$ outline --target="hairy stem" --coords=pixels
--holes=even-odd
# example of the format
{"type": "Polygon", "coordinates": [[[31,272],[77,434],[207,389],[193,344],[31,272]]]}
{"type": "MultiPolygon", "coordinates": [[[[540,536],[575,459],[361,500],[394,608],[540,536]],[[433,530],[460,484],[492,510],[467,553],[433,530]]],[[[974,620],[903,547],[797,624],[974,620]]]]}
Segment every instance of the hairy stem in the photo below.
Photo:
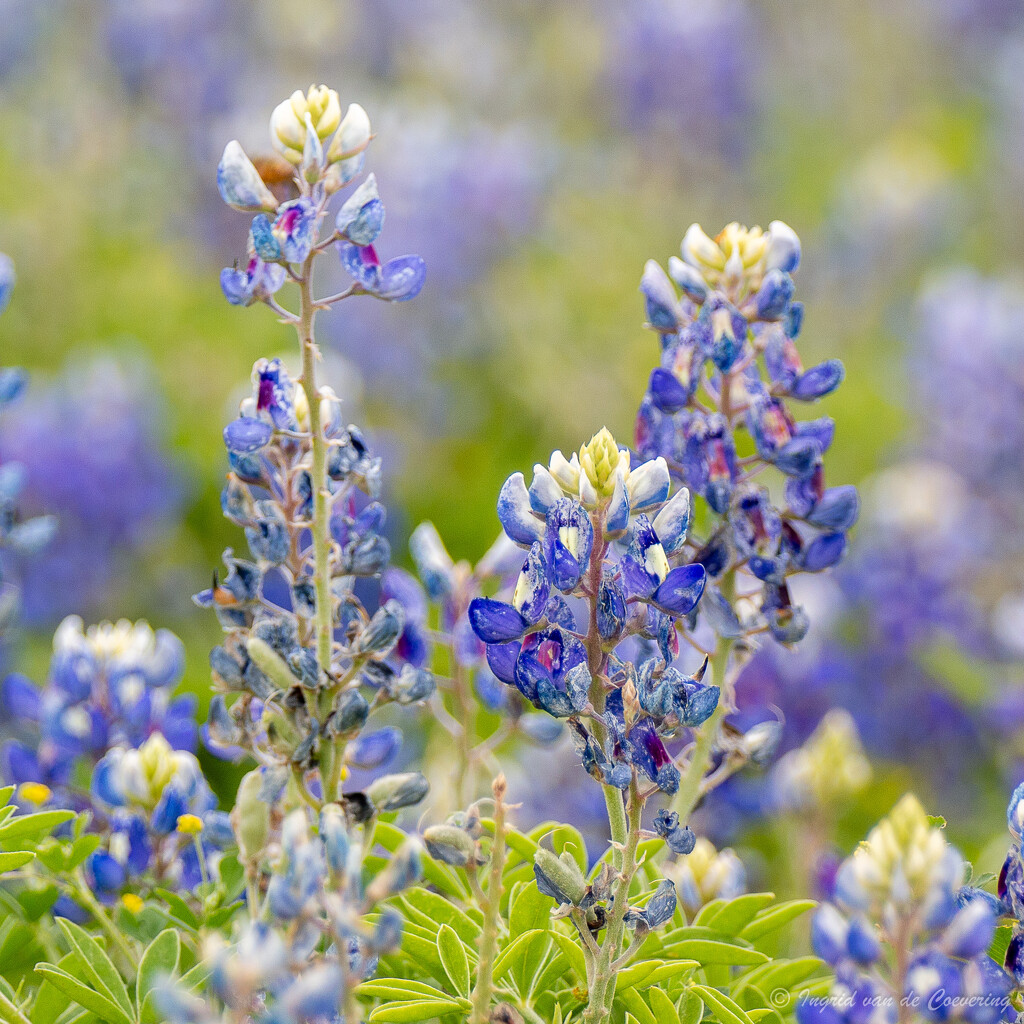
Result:
{"type": "Polygon", "coordinates": [[[598,956],[594,960],[593,974],[589,981],[588,1004],[582,1018],[583,1024],[602,1024],[610,1020],[617,979],[615,963],[619,958],[625,931],[625,917],[628,909],[630,889],[638,868],[637,853],[640,839],[641,821],[644,803],[634,774],[628,805],[628,831],[621,858],[621,865],[613,891],[611,910],[598,956]]]}
{"type": "Polygon", "coordinates": [[[122,957],[130,973],[137,969],[138,957],[122,931],[116,927],[107,912],[94,896],[80,867],[74,872],[72,890],[74,894],[87,908],[108,936],[122,957]]]}
{"type": "Polygon", "coordinates": [[[493,986],[493,966],[497,950],[499,913],[503,889],[502,879],[506,856],[504,795],[506,790],[506,779],[502,774],[494,782],[492,788],[495,802],[494,815],[494,836],[491,851],[489,881],[482,907],[484,918],[479,950],[480,955],[476,982],[471,995],[472,1010],[469,1019],[469,1024],[487,1024],[490,1018],[490,1008],[493,986]]]}
{"type": "MultiPolygon", "coordinates": [[[[313,494],[313,512],[311,528],[314,560],[314,585],[316,597],[316,648],[322,686],[329,686],[333,646],[333,624],[330,588],[330,513],[327,474],[327,444],[321,420],[320,397],[316,377],[316,369],[319,353],[314,334],[316,306],[312,296],[312,267],[314,252],[305,260],[299,281],[300,305],[297,328],[302,354],[302,386],[307,400],[312,451],[311,483],[313,494]]],[[[332,743],[323,743],[320,753],[321,780],[324,801],[337,801],[340,786],[342,762],[341,753],[332,743]]]]}

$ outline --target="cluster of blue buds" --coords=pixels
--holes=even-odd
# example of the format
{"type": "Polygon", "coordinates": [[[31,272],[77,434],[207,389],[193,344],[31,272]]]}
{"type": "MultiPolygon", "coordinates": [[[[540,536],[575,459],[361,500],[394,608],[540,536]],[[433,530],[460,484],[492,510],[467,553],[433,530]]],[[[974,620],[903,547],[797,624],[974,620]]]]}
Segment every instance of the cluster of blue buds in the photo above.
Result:
{"type": "Polygon", "coordinates": [[[91,767],[113,747],[139,747],[150,735],[157,735],[172,748],[191,751],[197,746],[196,699],[193,695],[171,696],[184,671],[184,650],[180,640],[165,628],[155,631],[145,622],[106,622],[85,628],[81,619],[73,615],[64,620],[55,633],[48,679],[42,690],[22,674],[10,674],[0,684],[0,708],[3,712],[3,729],[10,735],[0,751],[0,772],[9,783],[40,783],[57,790],[71,785],[76,765],[91,767]]]}
{"type": "Polygon", "coordinates": [[[811,925],[814,951],[836,972],[830,998],[805,1000],[797,1007],[800,1024],[836,1024],[863,1020],[894,1021],[908,1018],[931,1021],[963,1020],[975,1024],[988,1024],[1017,1017],[1009,1001],[1013,981],[987,953],[994,936],[997,910],[993,896],[961,887],[966,866],[960,854],[947,843],[940,828],[931,822],[916,798],[909,794],[881,821],[837,873],[832,902],[820,906],[811,925]]]}
{"type": "Polygon", "coordinates": [[[786,579],[796,572],[818,572],[837,564],[846,550],[846,534],[858,517],[859,501],[853,486],[825,487],[823,459],[833,439],[834,423],[828,418],[797,421],[791,405],[813,402],[832,392],[843,381],[843,364],[832,359],[805,370],[795,349],[803,318],[803,305],[795,300],[792,276],[800,261],[800,240],[787,225],[775,220],[766,232],[730,223],[714,240],[693,224],[682,241],[681,258],[671,257],[668,275],[654,260],[647,263],[641,283],[649,327],[660,335],[661,363],[652,373],[636,422],[636,447],[642,459],[663,458],[672,476],[706,501],[709,511],[707,535],[691,539],[692,559],[705,567],[710,578],[702,609],[711,634],[731,640],[766,632],[787,645],[802,640],[810,624],[804,611],[793,604],[786,579]],[[771,466],[783,476],[785,505],[778,508],[768,486],[756,478],[771,466]]]}
{"type": "Polygon", "coordinates": [[[312,458],[305,394],[278,359],[258,361],[253,372],[253,395],[242,403],[240,416],[224,430],[231,466],[222,500],[225,516],[244,530],[252,559],[239,559],[229,549],[224,556],[227,574],[195,598],[200,605],[214,609],[227,635],[224,644],[213,649],[210,661],[216,688],[206,732],[210,748],[230,755],[244,749],[265,764],[293,765],[305,772],[318,765],[320,745],[342,743],[347,764],[367,770],[379,766],[395,751],[395,729],[360,735],[370,713],[370,702],[412,704],[430,697],[435,682],[420,658],[402,659],[397,651],[408,621],[404,605],[387,597],[371,615],[353,591],[357,579],[379,577],[388,565],[391,547],[381,533],[386,511],[376,499],[381,485],[380,460],[372,455],[357,427],[342,424],[339,400],[322,388],[321,414],[328,445],[327,476],[332,498],[330,584],[334,640],[330,665],[321,673],[315,641],[316,609],[315,568],[310,522],[313,513],[312,458]],[[240,697],[228,706],[228,696],[240,697]]]}
{"type": "Polygon", "coordinates": [[[286,768],[313,803],[337,801],[349,765],[373,769],[395,752],[395,729],[361,736],[372,706],[423,702],[436,688],[431,673],[414,659],[403,660],[396,651],[406,625],[405,608],[391,597],[369,610],[355,591],[359,579],[379,578],[389,563],[390,548],[382,533],[386,511],[379,502],[381,468],[358,428],[344,423],[337,395],[315,379],[320,354],[313,336],[316,315],[349,296],[367,294],[393,302],[414,297],[422,287],[425,271],[419,256],[405,256],[382,264],[373,246],[383,227],[384,211],[373,176],[367,176],[338,209],[329,230],[322,231],[331,198],[361,172],[371,136],[367,113],[353,103],[343,118],[337,93],[323,86],[296,93],[276,107],[270,121],[271,141],[288,171],[284,178],[292,197],[280,202],[236,141],[227,145],[216,176],[221,195],[231,207],[256,214],[249,235],[249,259],[244,269],[225,269],[221,283],[230,302],[245,305],[261,300],[297,332],[302,358],[301,376],[293,377],[279,359],[257,361],[253,371],[253,392],[224,432],[231,468],[221,502],[226,517],[244,529],[251,558],[225,553],[226,577],[195,597],[198,604],[214,609],[228,637],[210,655],[216,690],[206,731],[212,748],[229,754],[249,752],[267,767],[286,768]],[[312,295],[314,259],[335,245],[354,280],[348,289],[322,299],[312,295]],[[288,312],[274,296],[288,279],[298,287],[299,312],[288,312]]]}
{"type": "Polygon", "coordinates": [[[103,844],[87,858],[86,873],[93,891],[101,900],[109,901],[130,888],[132,895],[153,885],[192,891],[209,878],[223,850],[234,843],[228,815],[216,809],[216,800],[193,753],[172,748],[163,734],[155,733],[138,747],[115,746],[94,766],[91,783],[93,828],[101,832],[103,844]]]}
{"type": "Polygon", "coordinates": [[[547,466],[537,464],[529,489],[521,473],[513,474],[501,488],[497,513],[507,536],[528,552],[509,599],[478,597],[469,606],[469,623],[486,648],[486,659],[494,675],[548,715],[569,720],[586,770],[604,784],[627,790],[635,769],[664,792],[676,792],[680,775],[663,739],[702,724],[717,708],[719,689],[702,683],[703,670],[689,677],[673,666],[680,650],[676,622],[692,615],[705,588],[705,567],[685,562],[683,554],[690,515],[689,492],[683,488],[670,498],[671,478],[664,458],[635,462],[604,428],[569,459],[556,450],[547,466]],[[627,660],[619,645],[631,637],[640,641],[634,660],[627,660]]]}
{"type": "MultiPolygon", "coordinates": [[[[8,462],[0,465],[0,549],[9,549],[20,555],[33,554],[48,543],[56,530],[56,523],[52,516],[41,516],[23,520],[17,503],[25,484],[25,472],[17,462],[8,462]]],[[[23,394],[28,378],[22,369],[0,367],[0,412],[23,394]]],[[[17,617],[19,601],[17,588],[6,581],[0,571],[0,639],[12,627],[17,617]]],[[[6,254],[0,253],[0,314],[7,308],[15,282],[14,264],[6,254]]]]}
{"type": "Polygon", "coordinates": [[[307,806],[291,809],[272,828],[266,799],[267,769],[258,769],[243,780],[236,809],[236,832],[241,856],[249,866],[248,917],[231,943],[212,935],[202,953],[212,968],[205,999],[171,982],[160,988],[159,1006],[166,1019],[177,1024],[199,1024],[246,1019],[275,1024],[293,1024],[337,1019],[341,1009],[347,1019],[357,1020],[354,998],[356,984],[374,974],[380,956],[395,951],[401,942],[402,918],[392,907],[378,905],[422,878],[420,840],[410,837],[369,881],[364,880],[364,835],[338,803],[327,803],[314,819],[307,806]]]}
{"type": "Polygon", "coordinates": [[[343,118],[337,93],[323,86],[311,86],[306,94],[297,91],[274,110],[270,123],[271,143],[294,172],[289,184],[291,197],[281,203],[237,141],[227,144],[217,171],[217,185],[225,202],[237,210],[256,214],[250,229],[245,265],[222,270],[221,285],[229,303],[246,306],[258,301],[270,302],[289,277],[291,265],[303,265],[317,252],[336,242],[341,262],[353,279],[352,291],[390,301],[403,301],[416,297],[425,281],[425,266],[418,256],[408,255],[381,262],[374,246],[383,228],[385,211],[372,173],[352,192],[337,212],[333,231],[326,239],[319,236],[328,201],[362,172],[371,135],[370,120],[361,106],[352,103],[343,118]]]}

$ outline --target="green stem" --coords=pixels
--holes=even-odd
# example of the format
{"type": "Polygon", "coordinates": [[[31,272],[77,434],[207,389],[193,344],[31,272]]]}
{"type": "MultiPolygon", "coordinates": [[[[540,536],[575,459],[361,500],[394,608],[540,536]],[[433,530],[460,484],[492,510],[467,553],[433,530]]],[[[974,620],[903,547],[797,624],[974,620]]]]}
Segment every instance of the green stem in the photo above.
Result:
{"type": "MultiPolygon", "coordinates": [[[[319,352],[314,335],[315,305],[311,291],[312,265],[315,253],[311,253],[304,263],[299,283],[300,305],[297,328],[302,354],[302,386],[307,400],[312,452],[311,481],[313,496],[313,514],[311,528],[314,558],[314,585],[316,597],[316,645],[321,685],[329,688],[333,648],[333,620],[330,587],[330,516],[327,470],[328,445],[323,433],[316,370],[319,352]]],[[[320,748],[321,780],[325,802],[337,801],[341,782],[342,752],[336,744],[326,742],[320,748]]],[[[319,720],[315,698],[308,697],[312,704],[311,714],[319,720]]]]}
{"type": "Polygon", "coordinates": [[[499,913],[503,890],[502,881],[506,854],[505,835],[505,807],[503,802],[506,784],[504,776],[500,776],[494,781],[493,790],[495,802],[494,817],[494,836],[491,852],[489,882],[482,908],[484,915],[483,928],[480,941],[477,979],[471,995],[472,1008],[468,1024],[486,1024],[490,1019],[490,1007],[493,991],[493,966],[497,950],[499,913]]]}
{"type": "Polygon", "coordinates": [[[73,873],[73,891],[80,901],[84,904],[112,941],[124,958],[130,973],[137,968],[137,958],[136,954],[122,932],[116,927],[104,908],[95,898],[82,872],[80,868],[73,873]]]}
{"type": "Polygon", "coordinates": [[[637,852],[639,844],[643,803],[634,773],[628,805],[628,832],[622,853],[621,866],[613,892],[611,909],[600,951],[594,962],[593,975],[589,980],[588,1004],[582,1018],[582,1024],[603,1024],[610,1020],[617,980],[614,964],[621,952],[625,930],[625,918],[629,905],[630,889],[637,870],[637,852]]]}

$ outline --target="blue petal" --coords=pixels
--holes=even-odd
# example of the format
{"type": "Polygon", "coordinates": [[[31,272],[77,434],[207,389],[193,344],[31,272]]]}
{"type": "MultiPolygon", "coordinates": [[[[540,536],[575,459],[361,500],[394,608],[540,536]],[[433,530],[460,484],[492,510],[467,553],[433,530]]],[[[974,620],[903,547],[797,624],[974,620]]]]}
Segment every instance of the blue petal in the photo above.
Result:
{"type": "Polygon", "coordinates": [[[658,606],[674,615],[686,615],[697,605],[703,593],[706,582],[706,572],[702,564],[693,564],[678,567],[670,571],[668,575],[655,592],[653,600],[658,606]]]}
{"type": "Polygon", "coordinates": [[[489,598],[476,598],[471,603],[468,610],[469,621],[476,635],[486,644],[500,644],[521,638],[529,626],[522,616],[511,604],[489,598]]]}
{"type": "Polygon", "coordinates": [[[252,417],[239,417],[224,428],[223,435],[225,444],[229,451],[236,454],[249,454],[260,450],[269,443],[273,435],[273,427],[265,421],[252,417]]]}
{"type": "Polygon", "coordinates": [[[836,358],[820,364],[808,370],[798,378],[793,387],[791,393],[793,397],[801,400],[810,401],[820,398],[832,392],[841,384],[845,374],[842,362],[836,358]]]}
{"type": "Polygon", "coordinates": [[[426,265],[422,258],[416,255],[406,255],[389,260],[382,268],[379,294],[381,298],[391,301],[407,301],[416,297],[422,289],[426,278],[426,265]]]}
{"type": "Polygon", "coordinates": [[[502,486],[497,503],[498,517],[508,537],[516,543],[529,546],[544,536],[545,528],[544,523],[532,514],[530,497],[522,473],[515,473],[508,478],[502,486]]]}

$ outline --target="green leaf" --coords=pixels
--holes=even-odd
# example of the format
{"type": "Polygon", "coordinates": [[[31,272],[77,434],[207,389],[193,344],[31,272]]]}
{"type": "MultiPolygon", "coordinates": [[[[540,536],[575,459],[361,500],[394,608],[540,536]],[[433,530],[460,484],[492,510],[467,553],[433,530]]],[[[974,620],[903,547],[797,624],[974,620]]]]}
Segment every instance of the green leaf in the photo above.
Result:
{"type": "MultiPolygon", "coordinates": [[[[425,880],[449,896],[462,897],[466,896],[466,889],[452,869],[429,857],[423,857],[422,864],[425,880]]],[[[374,833],[374,841],[382,846],[389,852],[394,853],[407,838],[405,832],[390,823],[378,821],[374,833]]]]}
{"type": "Polygon", "coordinates": [[[34,858],[34,854],[29,851],[19,851],[15,852],[0,852],[0,873],[16,870],[31,862],[34,858]]]}
{"type": "Polygon", "coordinates": [[[699,1024],[702,1018],[704,1006],[700,997],[693,989],[689,989],[684,993],[683,998],[679,1011],[679,1016],[680,1024],[699,1024]]]}
{"type": "Polygon", "coordinates": [[[940,815],[927,815],[927,819],[929,826],[943,829],[946,827],[947,823],[946,819],[940,815]]]}
{"type": "Polygon", "coordinates": [[[617,977],[617,991],[640,987],[655,970],[665,964],[663,960],[646,960],[634,964],[620,971],[617,977]]]}
{"type": "Polygon", "coordinates": [[[778,961],[769,964],[757,972],[753,972],[748,980],[765,991],[780,989],[790,990],[820,970],[824,965],[823,961],[816,957],[810,956],[791,960],[778,961]]]}
{"type": "Polygon", "coordinates": [[[521,965],[524,958],[528,956],[532,946],[532,940],[538,936],[544,934],[544,930],[536,929],[519,933],[509,944],[504,947],[495,959],[493,967],[493,979],[496,983],[500,981],[508,971],[521,965]]]}
{"type": "Polygon", "coordinates": [[[691,986],[704,1003],[722,1024],[752,1024],[749,1016],[733,999],[711,987],[696,984],[691,986]]]}
{"type": "Polygon", "coordinates": [[[10,800],[14,794],[16,788],[13,784],[5,787],[0,787],[0,807],[6,807],[10,800]]]}
{"type": "Polygon", "coordinates": [[[21,843],[37,842],[50,833],[53,829],[75,817],[74,812],[66,810],[53,810],[18,816],[0,826],[0,844],[8,845],[17,840],[21,843]]]}
{"type": "Polygon", "coordinates": [[[6,1024],[30,1024],[30,1022],[15,1002],[1,991],[0,994],[0,1019],[6,1024]]]}
{"type": "Polygon", "coordinates": [[[173,929],[166,929],[156,936],[146,949],[139,962],[136,984],[136,1001],[140,1009],[147,995],[158,981],[162,978],[175,974],[178,970],[180,958],[180,941],[177,931],[173,929]]]}
{"type": "Polygon", "coordinates": [[[132,1018],[113,1001],[59,968],[42,962],[36,966],[35,970],[80,1005],[110,1024],[133,1024],[132,1018]]]}
{"type": "Polygon", "coordinates": [[[616,992],[616,999],[623,1003],[640,1024],[659,1024],[657,1017],[635,989],[628,989],[620,994],[616,992]]]}
{"type": "Polygon", "coordinates": [[[586,874],[588,867],[588,858],[584,839],[578,830],[568,824],[562,824],[553,830],[550,836],[553,850],[557,855],[561,855],[563,851],[568,850],[573,857],[583,873],[586,874]]]}
{"type": "Polygon", "coordinates": [[[721,898],[716,898],[704,905],[695,916],[693,920],[694,925],[710,926],[711,921],[720,910],[726,905],[727,901],[721,898]]]}
{"type": "Polygon", "coordinates": [[[134,1007],[124,983],[117,969],[97,941],[78,925],[65,918],[58,918],[57,922],[69,944],[79,957],[88,981],[102,994],[111,998],[123,1009],[130,1020],[134,1013],[134,1007]]]}
{"type": "Polygon", "coordinates": [[[585,957],[582,948],[572,937],[552,928],[550,935],[566,958],[577,977],[579,984],[585,985],[587,977],[585,957]]]}
{"type": "Polygon", "coordinates": [[[550,926],[552,901],[540,892],[535,880],[525,885],[517,886],[510,896],[509,930],[511,937],[536,929],[546,929],[550,926]]]}
{"type": "Polygon", "coordinates": [[[431,922],[436,928],[443,924],[449,924],[464,942],[477,944],[482,928],[467,913],[439,894],[418,886],[403,892],[398,902],[406,908],[410,908],[419,914],[418,920],[431,922]]]}
{"type": "Polygon", "coordinates": [[[443,1001],[452,999],[450,994],[425,983],[409,979],[374,978],[359,984],[357,994],[371,998],[386,1001],[413,1001],[424,998],[434,999],[443,1001]]]}
{"type": "Polygon", "coordinates": [[[760,951],[723,942],[700,939],[681,940],[663,951],[679,957],[698,960],[702,964],[720,964],[734,966],[745,966],[756,965],[768,962],[770,958],[760,951]]]}
{"type": "Polygon", "coordinates": [[[455,1012],[468,1010],[470,1006],[468,1000],[461,1001],[428,999],[387,1004],[376,1008],[369,1017],[370,1024],[418,1024],[455,1012]]]}
{"type": "Polygon", "coordinates": [[[775,897],[773,893],[752,893],[743,895],[729,901],[707,922],[709,925],[730,935],[737,935],[754,919],[757,914],[774,902],[775,897]]]}
{"type": "Polygon", "coordinates": [[[466,998],[470,992],[470,973],[468,957],[462,941],[451,926],[445,924],[438,930],[437,947],[442,965],[455,991],[466,998]]]}
{"type": "Polygon", "coordinates": [[[661,988],[651,988],[648,992],[647,998],[659,1024],[680,1024],[679,1016],[675,1006],[672,1001],[661,988]]]}
{"type": "Polygon", "coordinates": [[[169,890],[158,888],[153,892],[167,904],[169,914],[193,931],[198,929],[199,921],[195,914],[181,896],[169,890]]]}
{"type": "Polygon", "coordinates": [[[88,856],[98,848],[102,837],[95,833],[89,833],[78,838],[72,843],[70,852],[66,857],[66,870],[72,871],[86,860],[88,856]]]}
{"type": "Polygon", "coordinates": [[[770,933],[788,924],[817,905],[814,900],[793,900],[776,905],[757,915],[740,933],[740,937],[748,941],[753,942],[770,933]]]}

